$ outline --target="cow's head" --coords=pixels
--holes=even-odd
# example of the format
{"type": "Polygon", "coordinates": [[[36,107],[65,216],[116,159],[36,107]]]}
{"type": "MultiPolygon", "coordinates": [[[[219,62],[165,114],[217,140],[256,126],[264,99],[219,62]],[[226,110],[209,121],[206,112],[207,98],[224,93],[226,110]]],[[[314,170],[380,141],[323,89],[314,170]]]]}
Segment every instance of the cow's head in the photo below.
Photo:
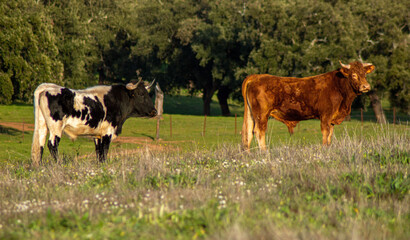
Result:
{"type": "Polygon", "coordinates": [[[366,79],[366,74],[370,73],[376,68],[370,63],[362,63],[357,61],[349,64],[344,64],[340,61],[339,61],[342,67],[341,69],[340,67],[340,72],[346,77],[355,91],[357,93],[361,94],[369,91],[371,87],[370,86],[366,79]]]}
{"type": "Polygon", "coordinates": [[[130,92],[131,103],[133,110],[133,115],[137,117],[153,117],[157,115],[157,112],[151,99],[148,92],[149,88],[153,85],[153,83],[147,86],[145,86],[141,79],[137,82],[132,82],[127,84],[126,87],[130,92]]]}

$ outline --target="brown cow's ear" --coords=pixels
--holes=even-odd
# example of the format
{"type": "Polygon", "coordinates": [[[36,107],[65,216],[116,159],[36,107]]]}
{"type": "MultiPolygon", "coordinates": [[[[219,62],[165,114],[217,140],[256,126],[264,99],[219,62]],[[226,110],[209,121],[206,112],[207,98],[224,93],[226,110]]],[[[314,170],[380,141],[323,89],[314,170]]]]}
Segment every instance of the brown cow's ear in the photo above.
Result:
{"type": "Polygon", "coordinates": [[[341,69],[340,67],[340,72],[346,77],[350,76],[349,75],[348,69],[347,69],[343,67],[341,69]]]}
{"type": "Polygon", "coordinates": [[[364,68],[365,69],[365,73],[367,74],[373,72],[375,68],[375,66],[373,65],[369,65],[364,68]]]}

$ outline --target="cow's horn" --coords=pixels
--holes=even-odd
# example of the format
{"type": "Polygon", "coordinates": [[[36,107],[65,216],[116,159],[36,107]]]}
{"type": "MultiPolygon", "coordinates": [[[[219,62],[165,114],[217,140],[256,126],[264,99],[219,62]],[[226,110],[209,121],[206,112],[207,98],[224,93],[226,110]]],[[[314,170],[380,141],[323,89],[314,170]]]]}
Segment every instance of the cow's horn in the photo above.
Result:
{"type": "Polygon", "coordinates": [[[155,81],[155,79],[148,85],[144,87],[148,90],[153,86],[153,85],[155,81]]]}
{"type": "Polygon", "coordinates": [[[132,90],[136,89],[142,80],[141,78],[137,83],[133,84],[135,83],[128,83],[126,86],[126,87],[128,90],[132,90]]]}
{"type": "Polygon", "coordinates": [[[372,63],[363,63],[363,67],[367,67],[373,65],[372,63]]]}
{"type": "Polygon", "coordinates": [[[350,69],[350,64],[346,64],[348,65],[342,63],[339,59],[340,66],[341,65],[343,68],[350,69]]]}

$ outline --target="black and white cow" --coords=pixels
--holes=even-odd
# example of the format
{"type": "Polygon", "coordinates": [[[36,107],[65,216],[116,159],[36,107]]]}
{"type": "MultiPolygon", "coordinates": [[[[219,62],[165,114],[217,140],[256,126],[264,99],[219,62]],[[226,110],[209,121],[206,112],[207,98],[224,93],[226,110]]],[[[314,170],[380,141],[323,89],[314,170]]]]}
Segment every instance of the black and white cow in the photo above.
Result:
{"type": "Polygon", "coordinates": [[[58,156],[58,146],[63,132],[67,134],[71,139],[75,139],[81,135],[88,135],[94,137],[95,146],[97,158],[102,163],[106,158],[110,143],[113,140],[120,134],[124,123],[129,117],[154,117],[157,113],[152,102],[147,90],[152,84],[146,88],[141,81],[133,82],[126,85],[101,86],[97,86],[81,90],[76,90],[70,89],[49,83],[45,83],[38,86],[34,93],[34,106],[35,126],[32,145],[31,156],[34,165],[37,165],[41,161],[48,130],[49,134],[48,147],[53,158],[57,160],[58,156]]]}

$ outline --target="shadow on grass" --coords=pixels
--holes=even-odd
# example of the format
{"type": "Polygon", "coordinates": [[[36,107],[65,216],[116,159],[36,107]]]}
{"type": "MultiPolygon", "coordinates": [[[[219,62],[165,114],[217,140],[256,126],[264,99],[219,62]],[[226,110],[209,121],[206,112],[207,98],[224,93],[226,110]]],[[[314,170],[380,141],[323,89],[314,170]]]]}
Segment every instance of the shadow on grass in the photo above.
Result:
{"type": "MultiPolygon", "coordinates": [[[[22,134],[22,131],[18,130],[14,128],[6,127],[0,125],[0,134],[5,134],[13,136],[17,136],[22,134]]],[[[28,134],[28,132],[26,131],[24,131],[24,134],[28,134]]]]}
{"type": "Polygon", "coordinates": [[[143,136],[149,138],[154,141],[155,139],[155,137],[148,134],[140,134],[143,136]]]}

